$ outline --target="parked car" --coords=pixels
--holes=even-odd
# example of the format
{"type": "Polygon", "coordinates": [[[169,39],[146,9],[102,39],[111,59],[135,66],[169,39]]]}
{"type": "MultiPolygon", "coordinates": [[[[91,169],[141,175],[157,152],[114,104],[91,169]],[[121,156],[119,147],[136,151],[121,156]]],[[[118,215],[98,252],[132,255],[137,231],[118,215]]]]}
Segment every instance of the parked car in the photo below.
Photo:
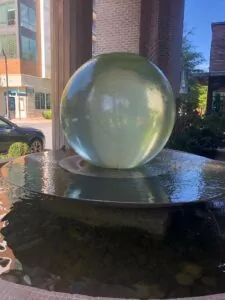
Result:
{"type": "Polygon", "coordinates": [[[34,128],[25,127],[21,127],[13,123],[4,117],[0,116],[0,152],[2,153],[6,153],[11,145],[12,144],[16,142],[21,142],[26,143],[30,146],[31,152],[40,152],[44,150],[45,144],[45,137],[42,131],[39,130],[34,128]]]}

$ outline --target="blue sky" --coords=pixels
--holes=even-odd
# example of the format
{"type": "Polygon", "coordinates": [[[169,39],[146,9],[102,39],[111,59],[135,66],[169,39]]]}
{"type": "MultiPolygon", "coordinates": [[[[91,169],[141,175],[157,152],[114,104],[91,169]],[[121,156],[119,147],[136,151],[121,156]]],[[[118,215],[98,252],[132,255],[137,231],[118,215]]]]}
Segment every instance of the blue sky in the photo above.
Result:
{"type": "Polygon", "coordinates": [[[186,0],[185,15],[184,27],[188,30],[193,29],[194,33],[192,40],[193,44],[199,52],[203,53],[204,56],[207,62],[202,66],[205,70],[209,65],[209,61],[211,41],[212,34],[211,33],[211,22],[218,22],[225,21],[225,0],[186,0]]]}

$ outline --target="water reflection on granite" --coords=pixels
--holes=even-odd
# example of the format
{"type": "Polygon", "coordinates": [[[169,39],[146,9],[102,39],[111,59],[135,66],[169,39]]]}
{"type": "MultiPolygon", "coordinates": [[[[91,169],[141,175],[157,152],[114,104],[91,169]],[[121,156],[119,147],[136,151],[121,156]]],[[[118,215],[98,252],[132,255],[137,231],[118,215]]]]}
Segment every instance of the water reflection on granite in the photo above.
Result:
{"type": "Polygon", "coordinates": [[[74,200],[87,200],[114,203],[118,205],[129,204],[147,205],[150,204],[161,205],[181,203],[212,199],[223,195],[225,191],[225,164],[185,153],[167,150],[165,150],[160,154],[154,160],[138,169],[120,172],[125,174],[124,178],[116,178],[108,176],[99,177],[89,176],[90,173],[97,172],[103,174],[116,171],[101,171],[101,169],[92,170],[93,168],[87,165],[79,165],[75,175],[59,167],[60,160],[67,158],[67,154],[59,151],[32,155],[18,159],[2,168],[2,175],[13,184],[21,187],[24,186],[33,191],[65,198],[70,198],[74,200]],[[127,178],[125,172],[129,175],[127,178]],[[139,176],[143,173],[143,177],[139,176]]]}

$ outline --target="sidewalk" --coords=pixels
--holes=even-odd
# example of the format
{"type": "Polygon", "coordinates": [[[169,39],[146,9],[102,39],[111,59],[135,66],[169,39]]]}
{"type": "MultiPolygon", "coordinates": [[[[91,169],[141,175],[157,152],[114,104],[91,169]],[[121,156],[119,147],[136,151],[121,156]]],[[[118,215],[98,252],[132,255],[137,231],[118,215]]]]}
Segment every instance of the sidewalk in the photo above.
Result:
{"type": "Polygon", "coordinates": [[[31,124],[38,123],[47,123],[51,124],[52,122],[52,120],[50,120],[42,118],[36,118],[38,119],[33,118],[31,119],[15,119],[9,120],[12,122],[16,124],[23,124],[27,123],[29,124],[33,123],[31,124]]]}

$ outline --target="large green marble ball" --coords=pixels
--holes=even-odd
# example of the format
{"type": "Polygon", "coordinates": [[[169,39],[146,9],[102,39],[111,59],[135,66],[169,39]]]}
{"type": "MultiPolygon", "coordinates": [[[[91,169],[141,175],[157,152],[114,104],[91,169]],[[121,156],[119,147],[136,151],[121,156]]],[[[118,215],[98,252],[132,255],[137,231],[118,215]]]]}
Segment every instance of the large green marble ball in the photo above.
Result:
{"type": "Polygon", "coordinates": [[[169,82],[159,69],[145,58],[129,53],[110,53],[95,57],[86,63],[74,73],[66,86],[61,99],[61,126],[70,146],[84,159],[97,166],[108,168],[133,168],[148,161],[157,155],[162,149],[170,136],[175,121],[175,103],[173,93],[169,82]]]}

